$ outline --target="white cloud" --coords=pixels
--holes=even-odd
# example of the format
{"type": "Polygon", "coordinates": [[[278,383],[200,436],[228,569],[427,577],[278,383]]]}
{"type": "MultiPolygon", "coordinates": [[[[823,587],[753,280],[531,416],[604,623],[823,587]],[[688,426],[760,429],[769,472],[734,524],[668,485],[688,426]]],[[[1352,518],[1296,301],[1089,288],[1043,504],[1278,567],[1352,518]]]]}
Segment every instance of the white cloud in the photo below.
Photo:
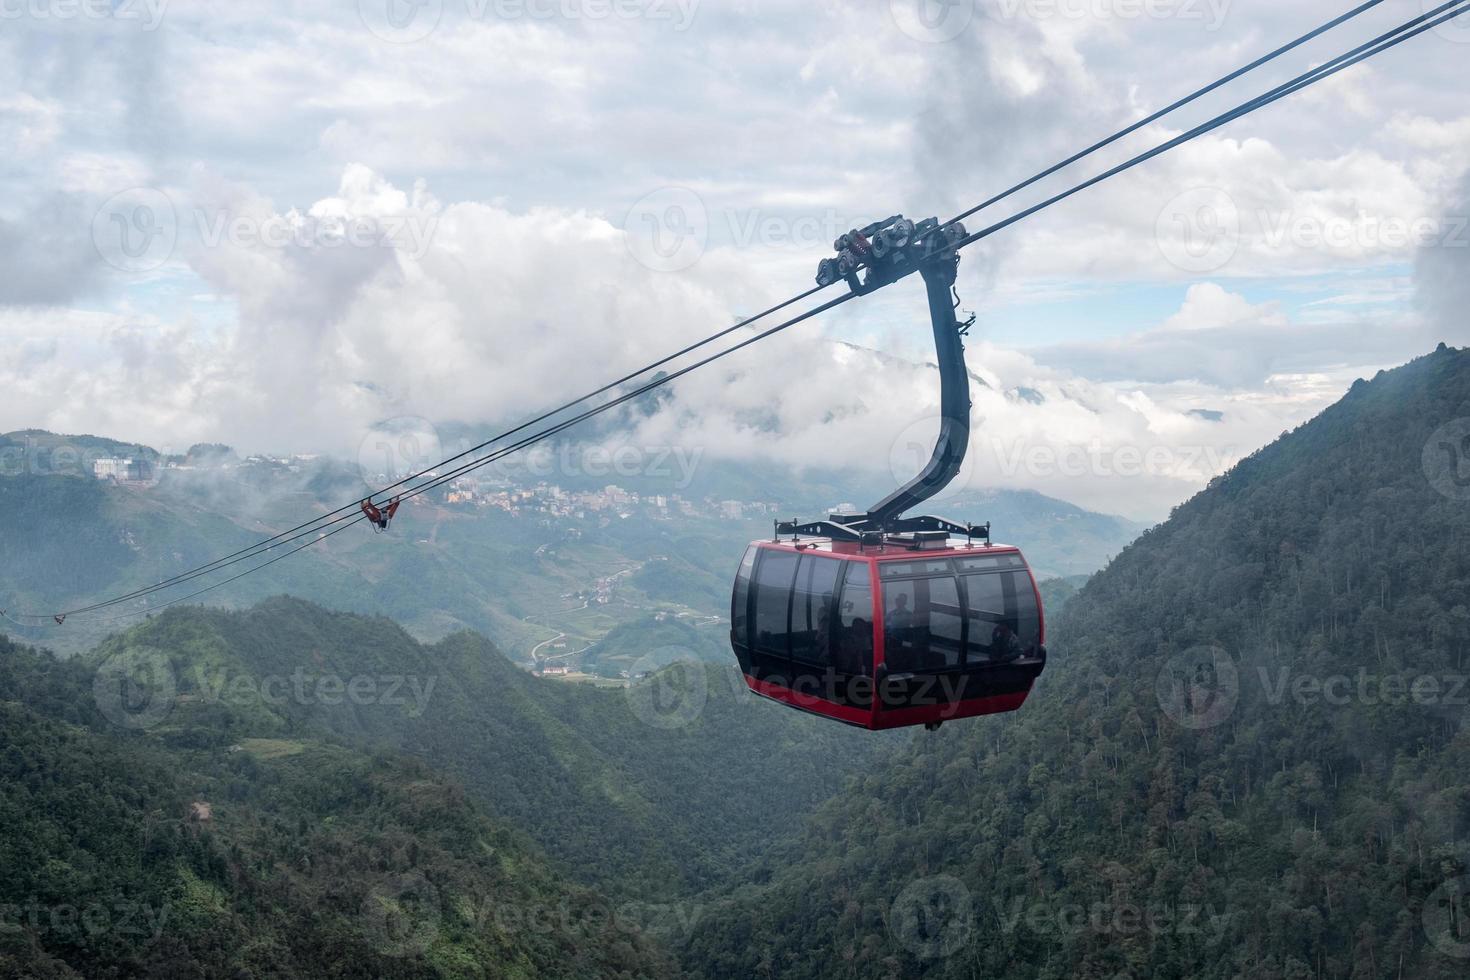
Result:
{"type": "MultiPolygon", "coordinates": [[[[172,3],[155,33],[127,24],[17,24],[0,41],[0,135],[20,151],[2,166],[16,191],[0,209],[0,262],[17,271],[0,290],[0,333],[20,355],[1,365],[0,425],[88,430],[176,445],[218,438],[250,448],[350,451],[370,423],[396,414],[475,422],[513,418],[577,393],[804,286],[834,231],[892,212],[948,215],[1341,11],[1329,2],[1224,7],[1222,19],[1023,16],[1047,6],[988,2],[953,42],[928,44],[900,31],[885,0],[819,5],[799,0],[699,5],[686,31],[652,20],[475,19],[451,3],[439,29],[415,44],[384,44],[363,27],[355,5],[172,3]],[[90,239],[90,221],[106,198],[132,186],[165,190],[180,208],[180,241],[167,265],[132,277],[107,270],[90,239]],[[634,260],[619,229],[637,201],[670,186],[694,189],[708,223],[709,249],[690,269],[661,274],[634,260]],[[330,227],[345,218],[415,233],[361,248],[330,245],[330,227]],[[257,240],[265,228],[290,231],[284,244],[257,240]],[[254,229],[242,240],[220,218],[254,229]]],[[[1463,307],[1460,252],[1383,235],[1384,224],[1450,215],[1470,144],[1461,47],[1429,37],[1414,50],[1236,124],[986,241],[963,264],[965,297],[1041,309],[1118,284],[1179,283],[1180,308],[1111,338],[1080,317],[1069,341],[1019,352],[975,342],[972,363],[993,387],[975,390],[978,438],[979,481],[1002,479],[1108,509],[1155,516],[1201,483],[1210,466],[1180,459],[1134,479],[1064,472],[1063,450],[1248,452],[1324,403],[1359,371],[1419,354],[1463,307]],[[1213,227],[1170,224],[1168,209],[1183,190],[1223,191],[1239,219],[1222,264],[1200,267],[1184,237],[1213,227]],[[1245,280],[1281,297],[1309,276],[1331,277],[1333,296],[1293,314],[1285,302],[1250,302],[1245,280]],[[1433,322],[1411,315],[1402,266],[1419,256],[1420,300],[1433,322]]],[[[758,347],[687,383],[647,428],[722,452],[808,463],[885,459],[893,442],[935,409],[932,372],[830,341],[845,338],[918,360],[928,356],[927,326],[911,292],[892,291],[758,347]]],[[[1091,174],[1229,104],[1223,97],[1109,150],[1048,185],[1091,174]]],[[[1402,13],[1396,9],[1302,50],[1301,65],[1322,60],[1402,13]]],[[[1044,196],[1040,187],[973,220],[972,228],[1044,196]]],[[[1242,80],[1237,98],[1287,76],[1274,68],[1242,80]]]]}

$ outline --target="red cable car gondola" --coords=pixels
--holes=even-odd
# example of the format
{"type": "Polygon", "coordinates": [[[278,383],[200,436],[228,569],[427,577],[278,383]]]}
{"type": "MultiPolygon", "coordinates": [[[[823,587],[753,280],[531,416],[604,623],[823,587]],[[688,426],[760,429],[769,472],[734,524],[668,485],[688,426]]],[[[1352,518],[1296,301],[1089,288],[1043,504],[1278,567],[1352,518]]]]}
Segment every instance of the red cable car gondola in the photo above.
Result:
{"type": "Polygon", "coordinates": [[[866,292],[918,270],[925,278],[940,368],[942,427],[932,458],[919,475],[864,514],[838,515],[814,523],[777,522],[774,540],[752,543],[741,562],[732,594],[731,643],[748,686],[755,693],[803,710],[873,730],[922,724],[932,729],[947,720],[1017,710],[1046,664],[1043,610],[1034,578],[1018,548],[990,543],[990,525],[959,524],[936,517],[903,517],[903,512],[937,493],[957,475],[968,447],[970,406],[960,324],[951,301],[958,259],[952,244],[965,236],[958,223],[941,227],[933,218],[916,225],[898,216],[838,239],[839,259],[822,261],[817,280],[824,286],[840,275],[856,292],[866,292]],[[860,282],[856,271],[865,264],[869,275],[860,282]]]}

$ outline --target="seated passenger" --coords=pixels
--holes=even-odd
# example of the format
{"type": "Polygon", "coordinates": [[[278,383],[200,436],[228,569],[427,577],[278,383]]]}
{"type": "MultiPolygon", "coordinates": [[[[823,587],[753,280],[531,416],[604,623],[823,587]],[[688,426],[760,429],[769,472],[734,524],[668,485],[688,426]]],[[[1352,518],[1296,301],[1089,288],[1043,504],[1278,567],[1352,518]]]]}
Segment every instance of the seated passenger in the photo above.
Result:
{"type": "Polygon", "coordinates": [[[908,608],[908,598],[906,594],[901,593],[896,596],[894,608],[885,615],[885,632],[890,635],[896,635],[901,636],[913,626],[913,614],[908,608]]]}
{"type": "Polygon", "coordinates": [[[1023,652],[1019,638],[1007,623],[1002,622],[996,624],[992,632],[990,656],[995,660],[1007,661],[1015,659],[1023,652]]]}
{"type": "Polygon", "coordinates": [[[815,653],[817,662],[825,667],[832,664],[832,635],[830,611],[824,606],[819,613],[815,637],[815,653]]]}

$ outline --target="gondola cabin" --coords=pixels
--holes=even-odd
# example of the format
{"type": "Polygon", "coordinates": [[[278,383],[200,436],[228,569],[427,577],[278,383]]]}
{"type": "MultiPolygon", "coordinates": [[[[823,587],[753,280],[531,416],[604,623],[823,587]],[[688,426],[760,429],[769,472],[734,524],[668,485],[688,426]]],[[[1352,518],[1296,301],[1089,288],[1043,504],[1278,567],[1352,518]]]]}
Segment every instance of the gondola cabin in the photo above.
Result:
{"type": "Polygon", "coordinates": [[[867,546],[819,539],[808,541],[768,541],[751,544],[741,563],[732,594],[732,646],[751,691],[797,708],[871,730],[918,725],[936,727],[940,722],[1015,710],[1023,704],[1046,661],[1043,610],[1034,578],[1020,550],[1005,545],[867,546]]]}
{"type": "Polygon", "coordinates": [[[791,706],[866,729],[888,729],[922,724],[933,730],[945,721],[1015,710],[1022,706],[1045,663],[1043,613],[1034,578],[1018,548],[991,544],[989,524],[958,523],[935,516],[904,516],[912,508],[935,496],[958,475],[969,445],[971,404],[962,338],[968,326],[955,318],[956,243],[966,238],[963,226],[931,218],[915,223],[897,215],[839,237],[836,257],[818,264],[819,287],[843,277],[858,295],[916,271],[924,278],[940,376],[940,432],[929,461],[918,474],[863,513],[832,514],[824,520],[775,522],[773,540],[753,543],[743,557],[732,592],[731,643],[747,684],[753,692],[791,706]]]}

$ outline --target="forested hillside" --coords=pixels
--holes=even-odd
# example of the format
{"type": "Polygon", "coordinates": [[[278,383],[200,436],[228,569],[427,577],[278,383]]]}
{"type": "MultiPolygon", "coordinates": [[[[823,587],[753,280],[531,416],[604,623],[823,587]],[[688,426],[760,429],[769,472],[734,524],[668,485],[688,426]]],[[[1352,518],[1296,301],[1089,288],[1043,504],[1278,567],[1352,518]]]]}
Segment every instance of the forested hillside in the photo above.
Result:
{"type": "Polygon", "coordinates": [[[659,946],[658,915],[611,902],[552,873],[525,836],[489,818],[457,788],[414,761],[390,754],[365,754],[328,739],[227,739],[179,730],[167,738],[119,727],[122,705],[97,694],[96,673],[79,662],[63,663],[0,638],[0,970],[0,976],[36,978],[333,977],[657,977],[674,975],[659,946]]]}
{"type": "Polygon", "coordinates": [[[1051,664],[1026,708],[1015,717],[949,725],[851,781],[781,853],[754,870],[728,907],[706,917],[686,953],[689,970],[706,977],[949,977],[1462,978],[1470,973],[1470,866],[1470,510],[1470,352],[1441,350],[1357,386],[1328,412],[1241,463],[1132,546],[1079,591],[1053,623],[1051,664]]]}
{"type": "Polygon", "coordinates": [[[771,839],[767,821],[793,827],[881,747],[902,741],[832,725],[752,697],[733,668],[705,666],[675,645],[646,651],[635,673],[663,671],[630,689],[602,689],[532,677],[505,659],[489,640],[465,632],[431,645],[420,644],[389,619],[330,612],[298,600],[280,598],[240,612],[184,608],[172,610],[102,645],[87,661],[138,672],[145,692],[165,695],[125,720],[166,741],[227,745],[248,737],[287,740],[332,736],[365,747],[390,747],[417,755],[462,781],[473,797],[539,842],[556,866],[585,881],[642,899],[693,893],[735,876],[771,839]]]}

